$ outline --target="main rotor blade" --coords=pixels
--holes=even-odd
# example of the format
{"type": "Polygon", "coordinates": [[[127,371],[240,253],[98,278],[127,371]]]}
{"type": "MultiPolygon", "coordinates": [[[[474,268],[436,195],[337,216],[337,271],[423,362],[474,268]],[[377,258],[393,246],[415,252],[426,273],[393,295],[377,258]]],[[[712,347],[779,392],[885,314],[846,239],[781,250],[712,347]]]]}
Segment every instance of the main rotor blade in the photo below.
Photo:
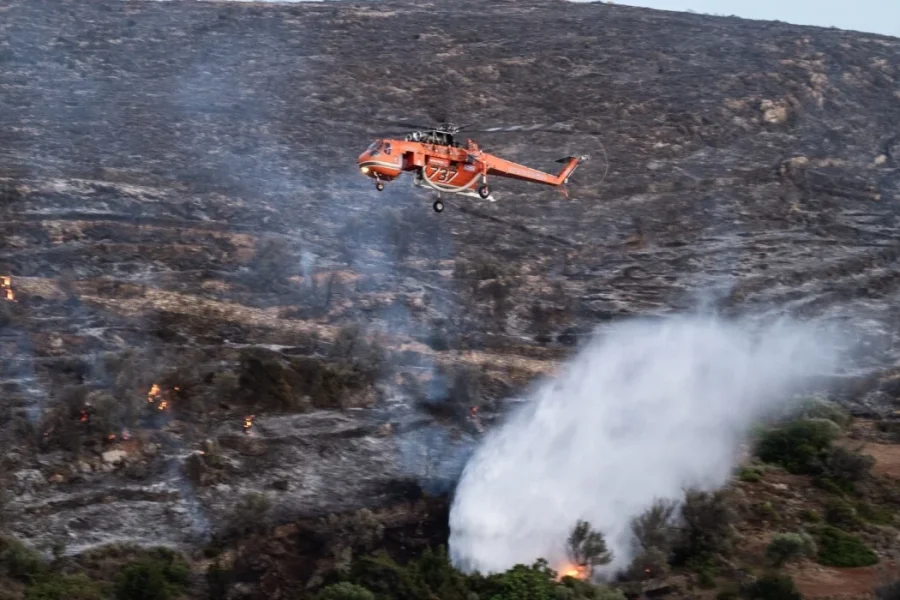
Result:
{"type": "Polygon", "coordinates": [[[515,125],[488,127],[476,129],[467,129],[466,133],[546,133],[569,134],[576,134],[599,135],[601,132],[593,130],[582,130],[569,126],[558,124],[534,124],[532,125],[515,125]]]}

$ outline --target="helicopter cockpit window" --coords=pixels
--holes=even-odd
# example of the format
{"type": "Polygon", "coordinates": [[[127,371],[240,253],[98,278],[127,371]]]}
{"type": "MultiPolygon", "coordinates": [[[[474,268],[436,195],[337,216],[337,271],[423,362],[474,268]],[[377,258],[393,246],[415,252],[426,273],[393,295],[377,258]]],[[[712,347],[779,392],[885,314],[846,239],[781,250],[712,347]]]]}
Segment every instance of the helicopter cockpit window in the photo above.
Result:
{"type": "Polygon", "coordinates": [[[390,143],[386,143],[384,147],[384,150],[385,154],[390,155],[391,153],[391,145],[390,143]]]}
{"type": "Polygon", "coordinates": [[[369,146],[368,151],[372,157],[376,156],[380,153],[379,150],[384,142],[380,140],[377,140],[369,146]]]}

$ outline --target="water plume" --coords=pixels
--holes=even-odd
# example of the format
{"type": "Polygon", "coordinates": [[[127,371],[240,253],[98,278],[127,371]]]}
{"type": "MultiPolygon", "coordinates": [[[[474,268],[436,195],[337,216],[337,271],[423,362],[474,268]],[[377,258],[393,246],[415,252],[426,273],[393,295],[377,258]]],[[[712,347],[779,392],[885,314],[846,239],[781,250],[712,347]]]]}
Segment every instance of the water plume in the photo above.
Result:
{"type": "Polygon", "coordinates": [[[597,574],[604,575],[627,567],[634,555],[629,521],[649,507],[656,498],[682,499],[684,488],[716,489],[725,483],[737,462],[742,440],[754,422],[798,394],[818,374],[826,374],[838,364],[832,336],[824,329],[785,320],[761,326],[709,317],[683,316],[662,320],[635,320],[616,324],[590,342],[554,379],[540,386],[510,419],[487,437],[463,470],[450,515],[450,553],[454,564],[466,571],[496,572],[543,557],[558,568],[565,563],[565,540],[576,520],[585,519],[604,534],[614,560],[597,574]]]}

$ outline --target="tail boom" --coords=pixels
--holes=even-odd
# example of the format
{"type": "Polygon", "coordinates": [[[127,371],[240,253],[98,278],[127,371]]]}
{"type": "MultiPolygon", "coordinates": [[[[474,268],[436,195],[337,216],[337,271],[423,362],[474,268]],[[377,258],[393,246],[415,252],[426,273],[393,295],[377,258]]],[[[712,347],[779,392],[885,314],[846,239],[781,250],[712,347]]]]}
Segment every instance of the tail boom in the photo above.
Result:
{"type": "Polygon", "coordinates": [[[491,174],[514,179],[554,186],[561,186],[565,184],[578,165],[588,159],[588,155],[578,157],[572,156],[557,160],[565,165],[557,175],[547,173],[496,157],[490,156],[485,162],[487,166],[487,174],[491,174]]]}

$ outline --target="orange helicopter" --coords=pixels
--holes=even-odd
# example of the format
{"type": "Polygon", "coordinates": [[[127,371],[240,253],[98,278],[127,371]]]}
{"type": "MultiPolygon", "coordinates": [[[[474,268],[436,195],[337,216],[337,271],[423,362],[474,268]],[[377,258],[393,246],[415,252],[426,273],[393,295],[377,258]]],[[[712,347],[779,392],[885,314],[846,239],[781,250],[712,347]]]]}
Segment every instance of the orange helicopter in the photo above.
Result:
{"type": "MultiPolygon", "coordinates": [[[[588,156],[569,156],[556,161],[564,165],[556,176],[486,153],[470,138],[464,146],[454,139],[455,134],[466,128],[444,123],[436,127],[405,124],[418,130],[408,134],[402,139],[377,139],[358,157],[358,165],[362,174],[375,180],[377,191],[383,191],[386,183],[395,180],[405,171],[415,172],[414,184],[420,187],[428,187],[439,192],[433,206],[434,211],[440,213],[444,208],[440,193],[459,194],[495,202],[486,178],[490,175],[560,187],[565,195],[564,187],[575,170],[588,156]],[[479,183],[476,194],[472,189],[479,183]]],[[[538,131],[543,125],[498,127],[479,130],[486,132],[511,131],[538,131]]]]}

